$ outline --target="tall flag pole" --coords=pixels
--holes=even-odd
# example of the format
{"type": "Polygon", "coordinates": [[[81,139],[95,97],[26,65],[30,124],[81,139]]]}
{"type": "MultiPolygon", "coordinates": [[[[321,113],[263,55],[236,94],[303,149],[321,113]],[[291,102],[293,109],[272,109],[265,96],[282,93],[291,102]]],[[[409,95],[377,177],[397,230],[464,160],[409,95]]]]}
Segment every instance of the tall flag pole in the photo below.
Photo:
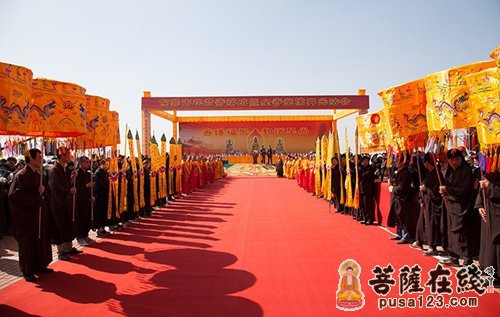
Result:
{"type": "Polygon", "coordinates": [[[139,200],[139,206],[141,209],[145,207],[144,188],[144,170],[142,156],[141,145],[139,135],[137,130],[136,129],[136,134],[135,136],[138,155],[139,161],[138,159],[139,167],[139,194],[138,192],[139,200]]]}
{"type": "Polygon", "coordinates": [[[133,138],[131,130],[129,128],[127,135],[128,142],[130,155],[130,159],[133,176],[133,189],[134,195],[133,193],[134,201],[134,212],[138,212],[139,210],[138,188],[138,180],[139,180],[137,168],[135,152],[134,149],[133,138]]]}

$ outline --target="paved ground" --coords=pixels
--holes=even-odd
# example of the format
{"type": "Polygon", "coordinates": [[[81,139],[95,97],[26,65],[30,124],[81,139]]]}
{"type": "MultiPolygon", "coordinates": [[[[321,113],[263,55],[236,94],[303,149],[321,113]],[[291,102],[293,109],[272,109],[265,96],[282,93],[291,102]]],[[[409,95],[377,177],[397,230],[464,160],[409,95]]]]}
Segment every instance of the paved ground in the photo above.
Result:
{"type": "MultiPolygon", "coordinates": [[[[0,241],[0,290],[16,282],[17,280],[22,279],[22,274],[20,271],[18,260],[18,250],[17,241],[13,237],[9,236],[5,236],[0,241]]],[[[54,261],[58,261],[57,258],[57,249],[55,245],[52,245],[52,252],[54,261]]],[[[89,237],[95,240],[98,240],[96,232],[90,231],[89,237]]],[[[83,248],[79,246],[75,239],[72,245],[81,250],[83,248]]]]}

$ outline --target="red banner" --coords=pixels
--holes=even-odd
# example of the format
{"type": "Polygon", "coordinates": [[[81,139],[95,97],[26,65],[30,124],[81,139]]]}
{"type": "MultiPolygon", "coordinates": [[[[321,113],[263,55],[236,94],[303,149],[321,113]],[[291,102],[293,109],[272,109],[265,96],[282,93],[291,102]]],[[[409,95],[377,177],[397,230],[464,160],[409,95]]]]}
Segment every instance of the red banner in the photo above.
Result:
{"type": "Polygon", "coordinates": [[[252,96],[212,97],[142,97],[142,110],[150,111],[161,110],[266,110],[276,110],[307,109],[311,110],[320,109],[369,109],[369,96],[363,95],[324,95],[320,96],[252,96]]]}
{"type": "Polygon", "coordinates": [[[304,153],[314,150],[316,138],[331,131],[332,121],[285,121],[281,122],[222,122],[200,123],[179,123],[180,138],[183,143],[183,154],[212,154],[243,155],[258,151],[264,146],[267,150],[270,144],[276,154],[295,153],[304,153]]]}

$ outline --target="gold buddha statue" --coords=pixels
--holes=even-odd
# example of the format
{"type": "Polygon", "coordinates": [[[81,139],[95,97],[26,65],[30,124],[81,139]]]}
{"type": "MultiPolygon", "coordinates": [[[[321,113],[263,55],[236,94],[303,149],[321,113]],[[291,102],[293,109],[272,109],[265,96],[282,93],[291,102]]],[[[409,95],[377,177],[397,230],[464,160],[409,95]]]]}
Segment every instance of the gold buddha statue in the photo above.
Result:
{"type": "Polygon", "coordinates": [[[364,296],[361,290],[360,284],[358,278],[360,270],[358,265],[355,261],[351,260],[352,261],[346,261],[342,263],[339,272],[341,276],[341,279],[339,284],[339,288],[337,292],[337,307],[346,310],[355,310],[359,309],[364,306],[364,296]]]}

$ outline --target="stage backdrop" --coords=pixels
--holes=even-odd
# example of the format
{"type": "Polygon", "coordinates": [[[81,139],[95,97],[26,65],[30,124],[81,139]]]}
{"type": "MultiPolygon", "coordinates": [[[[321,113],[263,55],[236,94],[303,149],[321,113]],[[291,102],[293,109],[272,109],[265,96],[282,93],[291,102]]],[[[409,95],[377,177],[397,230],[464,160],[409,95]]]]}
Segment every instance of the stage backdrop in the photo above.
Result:
{"type": "Polygon", "coordinates": [[[263,144],[266,149],[271,145],[276,154],[293,153],[304,153],[314,150],[316,138],[331,131],[332,121],[292,121],[270,122],[259,121],[261,122],[225,122],[179,123],[179,130],[180,138],[183,143],[183,154],[200,154],[205,153],[222,154],[231,155],[248,154],[255,150],[259,150],[263,144]]]}

